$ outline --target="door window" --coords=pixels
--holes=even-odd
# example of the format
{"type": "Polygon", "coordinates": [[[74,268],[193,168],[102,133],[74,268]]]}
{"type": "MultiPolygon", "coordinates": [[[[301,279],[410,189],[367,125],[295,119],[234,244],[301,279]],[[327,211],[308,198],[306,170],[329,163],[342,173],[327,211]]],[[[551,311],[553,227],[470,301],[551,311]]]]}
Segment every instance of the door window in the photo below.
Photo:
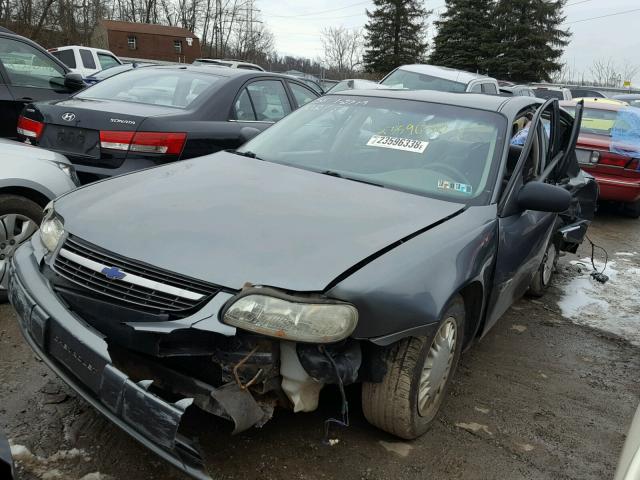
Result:
{"type": "Polygon", "coordinates": [[[256,118],[247,90],[244,88],[236,101],[234,106],[234,110],[233,119],[241,121],[256,121],[256,118]]]}
{"type": "Polygon", "coordinates": [[[77,65],[74,52],[71,48],[66,50],[62,50],[51,52],[53,56],[57,58],[69,67],[75,69],[77,65]]]}
{"type": "Polygon", "coordinates": [[[289,83],[293,94],[299,107],[304,105],[319,97],[316,93],[307,88],[302,86],[295,83],[289,83]]]}
{"type": "Polygon", "coordinates": [[[116,66],[121,64],[112,56],[108,54],[102,53],[98,53],[98,59],[100,63],[102,70],[106,70],[107,69],[116,66]]]}
{"type": "Polygon", "coordinates": [[[82,61],[84,68],[91,69],[95,69],[96,67],[92,52],[86,49],[81,49],[79,50],[82,61]]]}
{"type": "Polygon", "coordinates": [[[44,53],[25,43],[11,39],[3,38],[0,43],[0,59],[6,70],[10,81],[13,86],[48,88],[60,88],[64,86],[64,81],[65,73],[62,67],[57,64],[44,53]]]}
{"type": "Polygon", "coordinates": [[[482,93],[481,85],[480,84],[476,84],[471,88],[470,92],[477,93],[482,93]]]}
{"type": "Polygon", "coordinates": [[[496,95],[497,91],[496,86],[492,83],[483,83],[481,87],[482,89],[482,93],[488,94],[492,94],[496,95]]]}
{"type": "Polygon", "coordinates": [[[255,113],[256,121],[276,122],[288,114],[291,110],[288,98],[283,84],[280,81],[267,80],[263,81],[257,81],[250,84],[247,88],[255,113]]]}

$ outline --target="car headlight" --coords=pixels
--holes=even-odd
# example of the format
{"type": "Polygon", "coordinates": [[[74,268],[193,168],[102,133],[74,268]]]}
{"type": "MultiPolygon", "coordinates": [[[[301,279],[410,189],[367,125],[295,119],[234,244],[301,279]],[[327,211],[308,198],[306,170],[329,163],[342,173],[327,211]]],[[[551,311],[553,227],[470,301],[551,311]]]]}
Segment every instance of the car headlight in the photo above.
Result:
{"type": "Polygon", "coordinates": [[[51,252],[55,250],[64,233],[64,226],[62,222],[54,213],[51,202],[45,209],[45,215],[40,227],[40,235],[41,241],[46,248],[51,252]]]}
{"type": "Polygon", "coordinates": [[[251,293],[239,298],[229,306],[224,315],[224,322],[235,327],[273,337],[294,341],[314,343],[329,343],[341,340],[349,336],[355,329],[358,319],[358,313],[355,307],[345,303],[341,303],[320,299],[300,299],[286,295],[272,296],[260,293],[251,293]]]}

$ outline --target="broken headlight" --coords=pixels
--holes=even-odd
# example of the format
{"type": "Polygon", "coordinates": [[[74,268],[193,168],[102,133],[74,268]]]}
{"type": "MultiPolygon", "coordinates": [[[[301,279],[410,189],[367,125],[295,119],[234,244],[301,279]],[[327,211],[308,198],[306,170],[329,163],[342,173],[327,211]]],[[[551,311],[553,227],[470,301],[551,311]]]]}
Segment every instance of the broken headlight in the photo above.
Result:
{"type": "Polygon", "coordinates": [[[330,301],[324,299],[300,298],[283,295],[273,296],[261,293],[251,293],[240,297],[228,307],[224,315],[224,322],[235,327],[273,337],[294,341],[316,343],[329,343],[341,340],[349,336],[355,329],[358,319],[358,313],[355,307],[349,304],[330,301]]]}
{"type": "Polygon", "coordinates": [[[55,250],[64,233],[64,226],[61,220],[55,214],[53,208],[53,203],[51,202],[45,208],[44,218],[40,227],[40,235],[41,241],[46,248],[51,252],[55,250]]]}

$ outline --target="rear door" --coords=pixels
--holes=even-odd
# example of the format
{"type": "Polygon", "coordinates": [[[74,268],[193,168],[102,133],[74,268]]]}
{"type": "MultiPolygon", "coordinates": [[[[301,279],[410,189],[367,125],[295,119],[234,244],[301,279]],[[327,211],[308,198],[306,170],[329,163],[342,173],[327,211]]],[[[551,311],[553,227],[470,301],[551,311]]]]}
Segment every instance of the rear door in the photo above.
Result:
{"type": "Polygon", "coordinates": [[[0,117],[0,137],[12,138],[16,137],[16,128],[17,118],[15,114],[15,102],[12,94],[6,82],[5,77],[0,66],[0,111],[4,113],[0,117]]]}
{"type": "Polygon", "coordinates": [[[279,79],[258,79],[244,85],[236,97],[229,120],[237,124],[239,128],[246,126],[264,130],[291,112],[294,108],[290,100],[283,82],[279,79]]]}
{"type": "Polygon", "coordinates": [[[2,113],[7,116],[6,123],[12,125],[15,130],[17,119],[25,104],[36,101],[67,98],[71,93],[64,85],[66,71],[46,54],[25,42],[12,38],[0,37],[2,48],[0,55],[0,62],[3,68],[2,74],[7,80],[8,89],[14,100],[12,107],[2,113]]]}
{"type": "Polygon", "coordinates": [[[296,109],[314,100],[320,96],[317,92],[306,86],[300,84],[296,82],[287,80],[287,83],[290,89],[295,106],[296,109]]]}

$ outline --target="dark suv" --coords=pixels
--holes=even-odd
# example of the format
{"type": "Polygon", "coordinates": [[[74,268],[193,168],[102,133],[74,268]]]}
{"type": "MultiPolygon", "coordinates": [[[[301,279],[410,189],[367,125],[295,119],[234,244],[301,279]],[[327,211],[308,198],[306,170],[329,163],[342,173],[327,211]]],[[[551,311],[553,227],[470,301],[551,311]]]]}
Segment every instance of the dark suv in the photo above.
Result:
{"type": "Polygon", "coordinates": [[[15,138],[18,116],[26,104],[34,101],[65,98],[85,86],[80,75],[73,73],[62,63],[33,41],[15,34],[4,28],[0,28],[0,137],[6,137],[15,138]]]}

